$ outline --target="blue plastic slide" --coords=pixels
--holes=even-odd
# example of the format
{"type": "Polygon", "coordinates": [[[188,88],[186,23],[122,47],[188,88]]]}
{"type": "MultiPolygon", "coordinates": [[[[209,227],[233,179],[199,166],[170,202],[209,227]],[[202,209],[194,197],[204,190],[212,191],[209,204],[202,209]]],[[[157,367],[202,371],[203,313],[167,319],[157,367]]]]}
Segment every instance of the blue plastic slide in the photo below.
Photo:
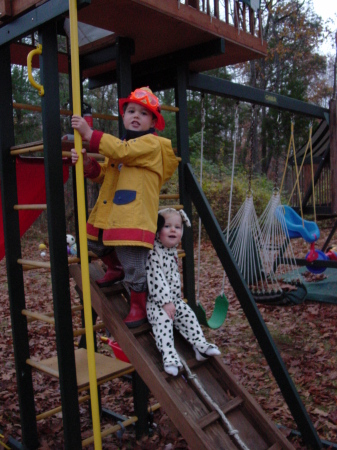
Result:
{"type": "Polygon", "coordinates": [[[275,215],[281,224],[285,224],[287,228],[290,238],[303,238],[306,242],[311,243],[316,241],[320,236],[320,232],[317,224],[313,221],[302,220],[302,218],[290,207],[285,205],[281,205],[276,208],[275,215]]]}

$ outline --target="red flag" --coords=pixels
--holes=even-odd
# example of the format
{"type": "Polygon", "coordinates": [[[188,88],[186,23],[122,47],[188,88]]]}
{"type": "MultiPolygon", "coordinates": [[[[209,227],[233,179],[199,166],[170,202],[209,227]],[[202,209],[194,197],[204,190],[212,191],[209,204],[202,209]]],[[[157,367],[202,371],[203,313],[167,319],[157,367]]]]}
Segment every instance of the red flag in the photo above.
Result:
{"type": "MultiPolygon", "coordinates": [[[[43,158],[31,157],[22,157],[16,159],[16,170],[18,197],[18,204],[46,204],[45,172],[44,167],[43,158]]],[[[20,238],[40,215],[43,210],[19,210],[20,234],[20,238]]],[[[2,206],[1,195],[0,198],[0,261],[5,255],[4,234],[3,225],[2,206]]],[[[69,179],[69,169],[67,165],[63,165],[63,184],[69,179]]]]}

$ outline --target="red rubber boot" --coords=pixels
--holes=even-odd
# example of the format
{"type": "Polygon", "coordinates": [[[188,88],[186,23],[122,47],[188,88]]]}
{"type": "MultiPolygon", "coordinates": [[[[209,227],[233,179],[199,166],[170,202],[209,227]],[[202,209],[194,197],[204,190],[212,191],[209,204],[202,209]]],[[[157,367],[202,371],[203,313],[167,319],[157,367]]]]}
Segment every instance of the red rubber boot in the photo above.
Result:
{"type": "Polygon", "coordinates": [[[128,328],[134,328],[139,326],[146,322],[147,322],[146,304],[147,296],[147,292],[136,292],[130,289],[130,311],[124,321],[128,328]]]}
{"type": "Polygon", "coordinates": [[[119,260],[114,250],[111,253],[107,255],[100,258],[107,266],[107,270],[103,278],[95,280],[99,287],[106,287],[111,285],[117,282],[117,281],[121,281],[124,277],[124,272],[119,260]]]}

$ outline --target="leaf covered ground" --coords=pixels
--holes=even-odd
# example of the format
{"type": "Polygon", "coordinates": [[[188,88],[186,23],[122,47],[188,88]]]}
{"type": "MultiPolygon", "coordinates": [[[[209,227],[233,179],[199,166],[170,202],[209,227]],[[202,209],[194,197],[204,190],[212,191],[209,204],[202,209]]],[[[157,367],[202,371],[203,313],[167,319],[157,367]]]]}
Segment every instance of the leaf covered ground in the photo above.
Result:
{"type": "MultiPolygon", "coordinates": [[[[299,305],[284,307],[258,306],[260,311],[320,437],[331,442],[337,442],[337,332],[337,305],[314,302],[305,302],[299,305]]],[[[238,380],[253,396],[273,421],[287,429],[296,429],[296,425],[266,362],[249,324],[232,289],[226,285],[225,291],[230,303],[228,314],[225,324],[218,330],[204,330],[208,338],[216,343],[221,349],[224,360],[238,380]]],[[[5,261],[0,261],[0,345],[1,359],[0,390],[0,427],[6,443],[8,436],[21,441],[20,415],[16,385],[5,261]]],[[[156,410],[154,414],[153,434],[137,441],[132,427],[127,429],[122,436],[113,435],[103,440],[103,449],[166,449],[188,449],[187,445],[162,410],[156,410]]],[[[214,300],[222,290],[223,271],[211,244],[206,241],[201,246],[200,299],[209,315],[212,311],[214,300]]],[[[50,272],[46,268],[24,272],[27,309],[49,312],[53,310],[50,272]]],[[[102,406],[127,416],[133,416],[132,386],[128,380],[118,379],[101,386],[102,406]]],[[[29,345],[31,357],[38,360],[56,355],[54,327],[42,322],[29,322],[29,345]]],[[[33,376],[36,410],[37,415],[60,405],[59,385],[57,380],[34,370],[33,376]]],[[[38,422],[40,449],[62,449],[63,443],[62,412],[38,422]]],[[[27,259],[42,259],[38,246],[45,238],[36,231],[29,230],[22,240],[22,256],[27,259]]],[[[92,434],[88,402],[80,404],[82,439],[92,434]]],[[[299,241],[295,247],[296,254],[301,257],[308,251],[307,244],[299,241]]],[[[296,449],[306,449],[304,443],[298,438],[291,438],[296,449]]],[[[73,305],[80,302],[71,280],[71,293],[73,305]]],[[[73,315],[74,327],[81,327],[80,314],[73,315]]],[[[99,343],[101,351],[111,356],[110,347],[99,343]]],[[[112,420],[102,417],[102,427],[110,426],[112,420]]],[[[156,404],[155,398],[150,398],[150,404],[156,404]]]]}

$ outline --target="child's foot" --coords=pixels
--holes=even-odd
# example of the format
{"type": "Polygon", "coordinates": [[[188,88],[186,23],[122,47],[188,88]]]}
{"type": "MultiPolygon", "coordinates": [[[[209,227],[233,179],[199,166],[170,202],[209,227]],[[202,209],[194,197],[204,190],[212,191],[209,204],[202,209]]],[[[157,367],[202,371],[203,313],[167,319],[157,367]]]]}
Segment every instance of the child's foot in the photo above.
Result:
{"type": "Polygon", "coordinates": [[[164,368],[165,372],[171,375],[176,376],[178,375],[178,371],[179,371],[178,367],[177,367],[173,365],[164,365],[164,368]]]}
{"type": "Polygon", "coordinates": [[[216,347],[209,347],[206,351],[206,355],[209,356],[214,356],[219,355],[221,354],[220,350],[216,347]]]}
{"type": "Polygon", "coordinates": [[[204,361],[210,356],[220,355],[221,353],[217,347],[215,347],[209,346],[206,351],[207,352],[202,353],[198,351],[198,350],[194,345],[193,348],[195,352],[195,357],[197,360],[198,361],[204,361]]]}

